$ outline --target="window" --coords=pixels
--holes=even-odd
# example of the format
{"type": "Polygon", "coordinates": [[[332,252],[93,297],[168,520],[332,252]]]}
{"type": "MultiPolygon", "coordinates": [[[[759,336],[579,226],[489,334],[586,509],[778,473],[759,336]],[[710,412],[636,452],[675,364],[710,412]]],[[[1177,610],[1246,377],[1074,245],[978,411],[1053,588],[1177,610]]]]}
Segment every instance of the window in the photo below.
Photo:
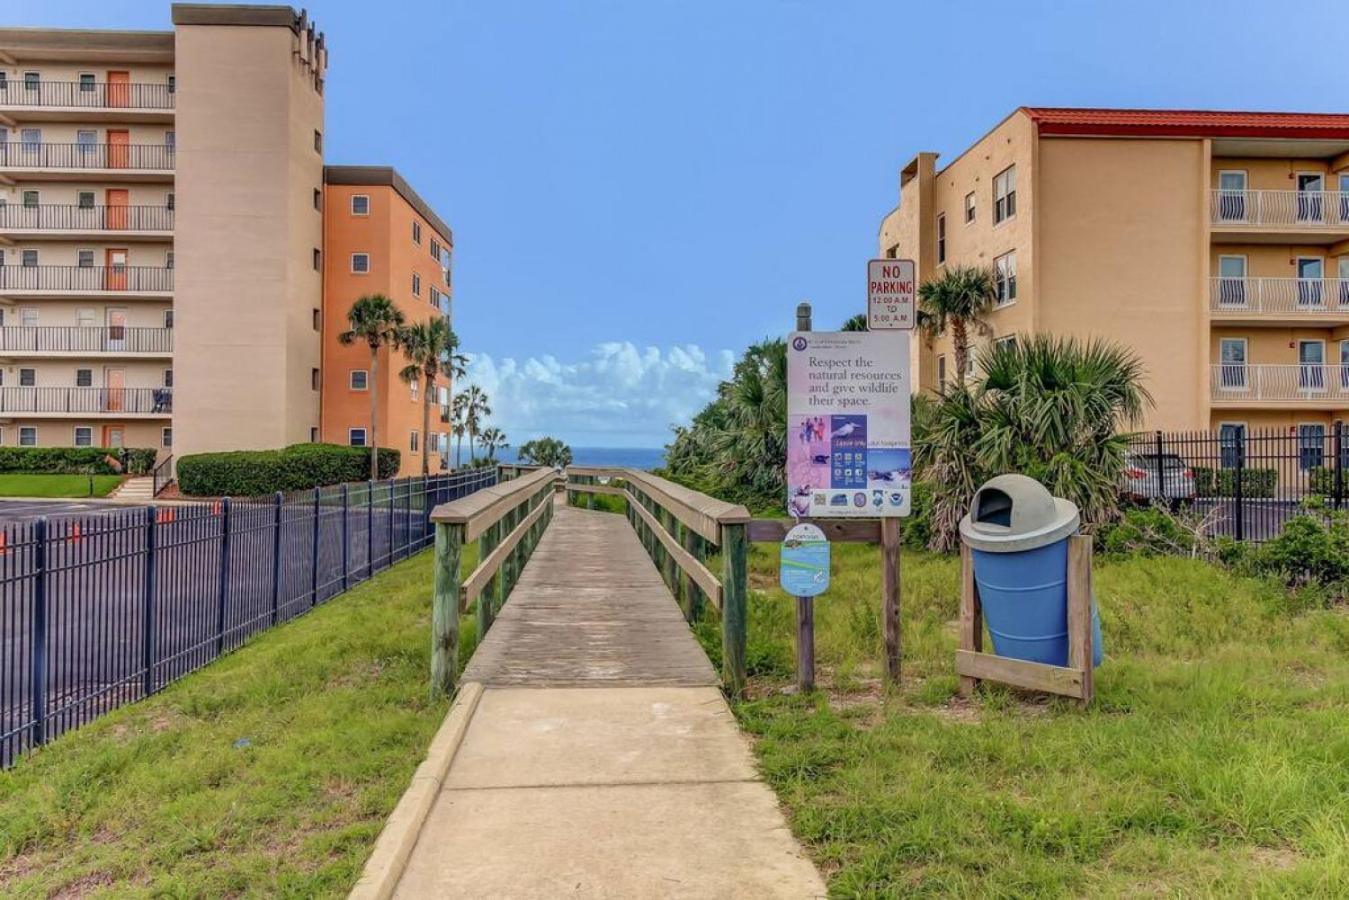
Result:
{"type": "Polygon", "coordinates": [[[1321,391],[1325,389],[1325,341],[1318,340],[1298,340],[1299,389],[1307,391],[1321,391]]]}
{"type": "Polygon", "coordinates": [[[172,130],[165,131],[164,140],[164,146],[171,151],[176,147],[176,132],[172,130]]]}
{"type": "Polygon", "coordinates": [[[40,83],[40,74],[35,71],[29,71],[24,73],[24,86],[26,90],[35,91],[39,89],[40,83]]]}
{"type": "Polygon", "coordinates": [[[1220,342],[1220,363],[1218,375],[1219,388],[1231,390],[1244,390],[1247,386],[1247,343],[1245,338],[1223,338],[1220,342]]]}
{"type": "Polygon", "coordinates": [[[164,327],[170,329],[174,327],[174,309],[168,309],[164,311],[163,316],[164,327]]]}
{"type": "Polygon", "coordinates": [[[19,372],[20,378],[20,386],[29,387],[35,386],[35,369],[31,368],[20,368],[19,372]]]}
{"type": "Polygon", "coordinates": [[[78,75],[79,91],[85,93],[91,93],[95,91],[96,85],[95,75],[91,73],[82,73],[78,75]]]}
{"type": "Polygon", "coordinates": [[[370,208],[370,199],[368,195],[361,194],[351,195],[351,214],[354,216],[368,216],[370,208]]]}
{"type": "Polygon", "coordinates": [[[430,288],[430,301],[432,305],[438,307],[440,298],[440,292],[434,286],[430,288]]]}
{"type": "Polygon", "coordinates": [[[411,400],[415,401],[419,399],[419,383],[415,380],[409,382],[411,400]]]}
{"type": "Polygon", "coordinates": [[[176,93],[176,76],[171,74],[166,76],[167,90],[170,95],[176,93]]]}
{"type": "Polygon", "coordinates": [[[174,210],[176,207],[176,199],[175,192],[167,192],[165,196],[165,208],[169,210],[174,210]]]}
{"type": "Polygon", "coordinates": [[[175,265],[175,256],[174,251],[170,250],[165,253],[165,269],[174,269],[175,265]]]}
{"type": "Polygon", "coordinates": [[[173,368],[167,368],[163,370],[162,386],[168,388],[173,388],[173,368]]]}
{"type": "Polygon", "coordinates": [[[87,328],[94,327],[95,323],[95,310],[92,308],[79,308],[77,311],[77,325],[81,328],[87,328]]]}
{"type": "Polygon", "coordinates": [[[322,264],[322,255],[319,249],[316,248],[312,250],[312,266],[315,271],[321,270],[322,264]]]}
{"type": "Polygon", "coordinates": [[[1017,339],[1015,335],[1009,335],[995,339],[995,346],[1000,349],[1014,350],[1017,346],[1017,339]]]}
{"type": "Polygon", "coordinates": [[[320,368],[311,368],[311,389],[316,391],[320,390],[321,384],[320,368]]]}
{"type": "Polygon", "coordinates": [[[1015,215],[1016,211],[1016,198],[1015,165],[996,175],[993,181],[994,224],[998,224],[1015,215]]]}
{"type": "Polygon", "coordinates": [[[1235,423],[1229,422],[1220,424],[1219,433],[1220,465],[1224,468],[1232,468],[1236,466],[1238,461],[1238,456],[1244,452],[1245,446],[1246,427],[1245,423],[1235,423]]]}
{"type": "Polygon", "coordinates": [[[433,238],[430,242],[430,256],[439,263],[441,259],[441,248],[439,242],[433,238]]]}
{"type": "Polygon", "coordinates": [[[92,428],[85,426],[76,426],[74,429],[74,446],[79,447],[88,447],[92,446],[92,428]]]}
{"type": "Polygon", "coordinates": [[[315,152],[322,153],[322,134],[319,130],[315,130],[313,136],[313,144],[315,152]]]}
{"type": "Polygon", "coordinates": [[[95,205],[95,193],[92,191],[79,191],[77,194],[77,206],[82,209],[92,209],[95,205]]]}
{"type": "Polygon", "coordinates": [[[311,443],[318,443],[320,436],[318,427],[311,427],[309,433],[309,439],[311,443]]]}
{"type": "Polygon", "coordinates": [[[321,310],[318,308],[312,308],[312,326],[313,330],[317,331],[321,330],[321,310]]]}
{"type": "Polygon", "coordinates": [[[361,369],[351,370],[349,374],[349,385],[351,390],[358,391],[363,391],[367,390],[368,384],[368,374],[367,370],[361,369]]]}
{"type": "Polygon", "coordinates": [[[1299,307],[1318,307],[1323,305],[1323,286],[1324,260],[1318,257],[1298,257],[1295,262],[1297,281],[1297,302],[1299,307]]]}
{"type": "Polygon", "coordinates": [[[86,368],[77,368],[75,371],[75,387],[93,387],[93,373],[92,369],[86,368]]]}
{"type": "Polygon", "coordinates": [[[976,218],[976,196],[974,192],[970,192],[965,195],[964,206],[965,224],[973,223],[976,218]]]}
{"type": "Polygon", "coordinates": [[[94,267],[95,261],[95,252],[91,249],[81,249],[77,251],[77,266],[81,268],[90,268],[94,267]]]}
{"type": "Polygon", "coordinates": [[[3,70],[0,70],[0,90],[8,90],[7,72],[3,70]]]}
{"type": "Polygon", "coordinates": [[[36,190],[26,190],[22,192],[22,206],[26,208],[34,208],[39,206],[40,202],[40,192],[36,190]]]}
{"type": "Polygon", "coordinates": [[[369,273],[370,263],[370,258],[368,253],[353,253],[351,256],[351,273],[364,274],[369,273]]]}
{"type": "Polygon", "coordinates": [[[1016,272],[1016,255],[1014,251],[995,258],[994,263],[994,275],[996,299],[997,305],[1005,305],[1015,301],[1017,295],[1016,272]]]}
{"type": "Polygon", "coordinates": [[[78,130],[76,134],[77,142],[77,148],[81,154],[88,154],[94,151],[98,142],[98,133],[93,130],[78,130]]]}
{"type": "Polygon", "coordinates": [[[163,448],[168,449],[172,447],[172,437],[173,439],[172,427],[167,426],[161,428],[161,445],[163,448]]]}
{"type": "Polygon", "coordinates": [[[39,263],[39,255],[37,249],[25,249],[21,251],[21,265],[24,267],[36,267],[39,263]]]}
{"type": "Polygon", "coordinates": [[[421,245],[422,233],[421,223],[414,220],[412,223],[412,240],[417,244],[421,245]]]}
{"type": "Polygon", "coordinates": [[[896,244],[889,247],[885,252],[886,258],[893,259],[898,259],[899,245],[896,244]]]}
{"type": "Polygon", "coordinates": [[[42,142],[42,133],[40,128],[23,128],[20,132],[20,136],[21,142],[25,151],[36,151],[40,146],[42,142]]]}
{"type": "Polygon", "coordinates": [[[21,427],[19,430],[20,438],[19,442],[21,446],[37,446],[37,433],[35,427],[21,427]]]}
{"type": "Polygon", "coordinates": [[[316,188],[313,191],[313,208],[316,210],[322,210],[322,191],[316,188]]]}
{"type": "Polygon", "coordinates": [[[412,292],[415,297],[420,297],[421,293],[421,279],[419,273],[412,273],[412,292]]]}
{"type": "Polygon", "coordinates": [[[946,366],[947,359],[945,355],[939,355],[937,358],[937,378],[939,390],[944,390],[946,385],[946,366]]]}
{"type": "Polygon", "coordinates": [[[418,452],[419,448],[419,432],[413,429],[410,433],[410,438],[409,447],[411,452],[418,452]]]}
{"type": "Polygon", "coordinates": [[[1304,471],[1324,466],[1326,425],[1319,423],[1304,423],[1297,425],[1299,450],[1299,468],[1304,471]]]}
{"type": "Polygon", "coordinates": [[[943,264],[946,259],[946,218],[944,213],[937,217],[936,224],[936,256],[938,264],[943,264]]]}
{"type": "Polygon", "coordinates": [[[1246,284],[1247,258],[1243,255],[1223,255],[1219,257],[1218,274],[1218,305],[1223,306],[1246,306],[1246,284]]]}
{"type": "Polygon", "coordinates": [[[362,427],[353,427],[349,429],[349,442],[350,446],[359,447],[366,447],[366,429],[362,427]]]}
{"type": "Polygon", "coordinates": [[[36,327],[39,323],[39,309],[30,307],[21,309],[21,325],[24,327],[36,327]]]}

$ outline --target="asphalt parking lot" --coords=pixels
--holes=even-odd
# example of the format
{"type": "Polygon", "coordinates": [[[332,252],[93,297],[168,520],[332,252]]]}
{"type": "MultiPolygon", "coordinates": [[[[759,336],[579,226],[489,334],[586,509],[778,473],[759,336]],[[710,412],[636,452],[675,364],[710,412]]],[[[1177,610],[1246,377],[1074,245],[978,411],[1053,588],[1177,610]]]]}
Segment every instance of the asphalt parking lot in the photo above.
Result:
{"type": "Polygon", "coordinates": [[[9,522],[27,521],[43,517],[63,517],[96,514],[106,514],[138,508],[132,504],[103,502],[88,500],[0,500],[0,523],[9,522]]]}

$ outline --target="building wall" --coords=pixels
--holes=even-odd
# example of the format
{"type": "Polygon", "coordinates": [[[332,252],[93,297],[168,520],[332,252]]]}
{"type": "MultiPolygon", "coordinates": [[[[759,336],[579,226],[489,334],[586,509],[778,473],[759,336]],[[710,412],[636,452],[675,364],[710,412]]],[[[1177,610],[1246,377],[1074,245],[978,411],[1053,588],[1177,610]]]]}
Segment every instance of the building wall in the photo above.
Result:
{"type": "Polygon", "coordinates": [[[322,154],[314,149],[313,132],[323,130],[322,104],[309,73],[294,54],[300,38],[288,27],[178,24],[175,41],[178,91],[177,215],[175,300],[177,308],[176,454],[216,450],[273,448],[308,439],[318,422],[318,398],[310,383],[310,371],[318,366],[318,334],[312,327],[312,311],[321,305],[321,273],[312,265],[312,250],[321,246],[321,213],[313,208],[312,191],[321,185],[322,154]]]}

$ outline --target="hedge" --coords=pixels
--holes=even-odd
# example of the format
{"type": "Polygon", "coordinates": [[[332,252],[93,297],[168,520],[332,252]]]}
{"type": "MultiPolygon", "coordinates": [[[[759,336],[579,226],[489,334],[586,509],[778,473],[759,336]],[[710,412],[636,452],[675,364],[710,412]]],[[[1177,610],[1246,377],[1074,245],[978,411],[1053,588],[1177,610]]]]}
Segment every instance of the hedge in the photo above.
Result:
{"type": "MultiPolygon", "coordinates": [[[[1215,469],[1208,467],[1192,466],[1192,470],[1195,476],[1196,496],[1203,498],[1234,496],[1234,468],[1215,469]]],[[[1243,498],[1271,498],[1275,496],[1278,474],[1276,469],[1266,468],[1243,468],[1241,485],[1243,498]]]]}
{"type": "MultiPolygon", "coordinates": [[[[282,491],[304,490],[320,486],[368,480],[369,474],[369,449],[333,444],[301,443],[278,450],[215,452],[186,455],[177,461],[177,478],[180,491],[188,495],[223,496],[256,496],[282,491]]],[[[392,478],[400,467],[400,451],[382,447],[379,451],[379,478],[392,478]]]]}
{"type": "Polygon", "coordinates": [[[152,448],[127,449],[123,451],[110,448],[86,447],[0,447],[0,473],[35,474],[97,474],[110,475],[123,474],[111,461],[117,461],[120,453],[125,453],[128,474],[141,475],[151,471],[158,451],[152,448]]]}

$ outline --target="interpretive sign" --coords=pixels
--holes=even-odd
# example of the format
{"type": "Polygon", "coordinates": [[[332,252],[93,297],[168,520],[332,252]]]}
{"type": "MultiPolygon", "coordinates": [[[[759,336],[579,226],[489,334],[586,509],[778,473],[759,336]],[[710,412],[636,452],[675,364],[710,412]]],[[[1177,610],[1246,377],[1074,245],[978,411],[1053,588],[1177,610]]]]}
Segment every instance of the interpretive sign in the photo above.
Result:
{"type": "Polygon", "coordinates": [[[788,447],[787,460],[788,512],[795,517],[892,517],[909,515],[911,478],[909,332],[893,330],[876,332],[793,332],[788,339],[788,447]]]}
{"type": "Polygon", "coordinates": [[[819,527],[809,523],[800,523],[793,527],[786,535],[781,545],[780,558],[780,583],[784,591],[796,597],[814,597],[828,589],[830,577],[830,547],[826,537],[819,527]]]}
{"type": "Polygon", "coordinates": [[[868,261],[868,300],[867,317],[869,330],[913,329],[915,325],[915,268],[913,260],[885,259],[873,259],[868,261]]]}

